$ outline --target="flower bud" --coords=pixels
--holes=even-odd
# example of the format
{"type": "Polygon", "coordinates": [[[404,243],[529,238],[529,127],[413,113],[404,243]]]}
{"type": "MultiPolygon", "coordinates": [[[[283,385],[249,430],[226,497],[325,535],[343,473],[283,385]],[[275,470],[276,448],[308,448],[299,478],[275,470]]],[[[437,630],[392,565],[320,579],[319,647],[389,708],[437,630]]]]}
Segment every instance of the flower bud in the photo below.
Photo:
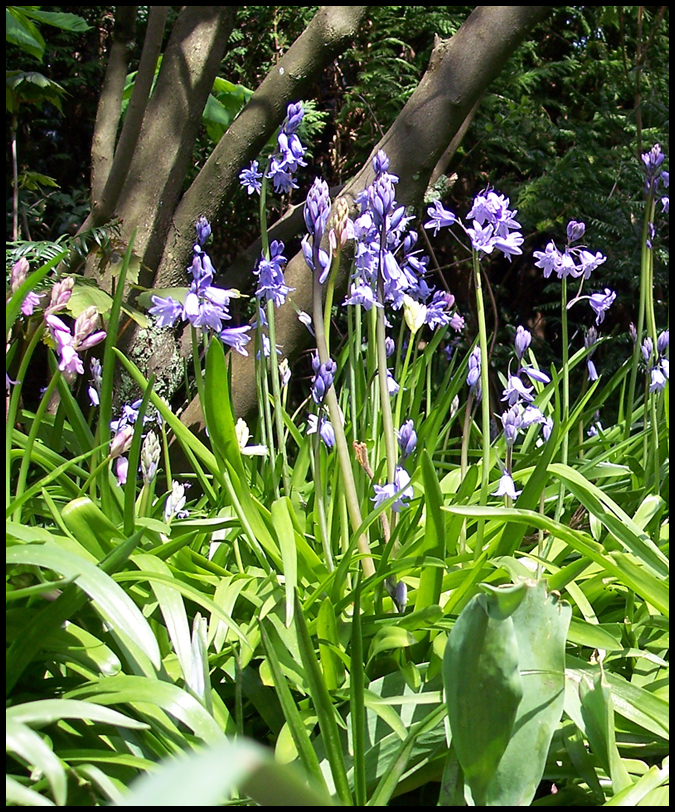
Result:
{"type": "Polygon", "coordinates": [[[111,460],[126,453],[129,449],[132,443],[134,428],[128,425],[122,428],[115,436],[111,442],[110,447],[110,454],[111,460]]]}
{"type": "Polygon", "coordinates": [[[582,238],[585,232],[585,224],[582,222],[578,222],[572,219],[567,226],[568,245],[582,238]]]}
{"type": "Polygon", "coordinates": [[[160,445],[155,432],[149,432],[144,440],[141,452],[141,466],[143,475],[144,483],[149,485],[154,479],[156,475],[160,456],[160,445]]]}
{"type": "Polygon", "coordinates": [[[425,322],[427,312],[427,308],[423,303],[417,302],[413,299],[408,294],[404,294],[403,299],[404,317],[408,327],[413,335],[422,327],[425,322]]]}

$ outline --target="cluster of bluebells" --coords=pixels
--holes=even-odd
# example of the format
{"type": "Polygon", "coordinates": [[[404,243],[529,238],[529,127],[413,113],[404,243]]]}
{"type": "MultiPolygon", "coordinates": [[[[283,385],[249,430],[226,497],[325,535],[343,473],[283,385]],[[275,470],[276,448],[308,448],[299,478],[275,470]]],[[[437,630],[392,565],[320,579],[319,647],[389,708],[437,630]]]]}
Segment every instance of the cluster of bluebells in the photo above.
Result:
{"type": "Polygon", "coordinates": [[[206,218],[201,215],[196,224],[197,239],[193,247],[193,260],[188,270],[192,276],[192,281],[183,304],[171,297],[152,296],[153,307],[148,311],[156,317],[156,324],[160,327],[171,327],[178,321],[187,321],[194,327],[216,334],[223,342],[243,355],[248,355],[245,346],[249,340],[250,325],[235,327],[224,327],[224,322],[230,321],[229,304],[231,299],[240,297],[239,291],[232,289],[221,289],[212,284],[215,272],[209,256],[203,247],[211,232],[211,227],[206,218]]]}
{"type": "MultiPolygon", "coordinates": [[[[304,116],[304,110],[301,102],[288,104],[287,114],[277,137],[277,147],[270,159],[266,175],[273,183],[276,193],[288,193],[293,189],[297,188],[297,182],[293,176],[299,167],[307,165],[304,159],[305,149],[298,136],[297,131],[304,116]]],[[[241,184],[247,190],[248,194],[260,193],[262,189],[262,181],[263,173],[259,172],[258,160],[254,160],[248,169],[243,169],[239,176],[241,184]]]]}
{"type": "Polygon", "coordinates": [[[405,206],[398,206],[395,197],[395,186],[400,179],[389,171],[389,159],[381,149],[372,160],[375,178],[372,184],[358,195],[356,201],[361,213],[353,222],[353,233],[356,240],[355,259],[355,270],[344,305],[359,304],[367,310],[380,306],[377,294],[378,277],[382,286],[383,301],[395,310],[402,308],[407,297],[420,304],[421,323],[427,324],[432,329],[449,324],[457,332],[463,328],[464,320],[453,310],[454,298],[451,294],[433,290],[425,280],[429,259],[416,248],[419,236],[415,230],[409,229],[411,218],[406,215],[405,206]]]}
{"type": "MultiPolygon", "coordinates": [[[[69,276],[53,285],[48,304],[44,309],[44,319],[59,358],[59,368],[68,382],[72,382],[78,374],[84,374],[84,366],[80,354],[100,343],[106,337],[106,331],[97,329],[99,324],[99,315],[96,307],[92,306],[85,309],[76,319],[74,325],[70,326],[55,314],[65,309],[70,301],[74,285],[74,279],[69,276]]],[[[13,264],[10,273],[10,286],[13,295],[26,280],[29,267],[27,259],[23,257],[13,264]]],[[[24,299],[21,305],[21,313],[30,317],[41,304],[41,296],[31,291],[24,299]]]]}
{"type": "Polygon", "coordinates": [[[522,228],[515,218],[517,210],[509,210],[510,199],[490,189],[486,189],[475,197],[471,210],[467,214],[467,218],[473,222],[468,227],[452,212],[444,208],[438,199],[427,211],[430,220],[425,224],[425,228],[433,230],[435,236],[441,228],[458,224],[470,238],[473,249],[480,254],[490,254],[497,250],[502,252],[510,261],[512,256],[521,254],[524,238],[518,229],[522,228]]]}
{"type": "Polygon", "coordinates": [[[323,403],[328,389],[332,386],[337,367],[336,363],[330,357],[323,365],[320,361],[318,353],[314,353],[312,360],[313,376],[310,389],[312,399],[318,407],[318,414],[308,414],[308,434],[318,433],[327,447],[332,448],[335,443],[335,433],[332,425],[324,413],[323,403]]]}
{"type": "MultiPolygon", "coordinates": [[[[521,376],[525,375],[529,380],[544,383],[550,383],[550,377],[540,370],[524,364],[524,356],[531,343],[531,333],[521,326],[518,326],[514,341],[518,369],[513,375],[509,368],[509,377],[501,399],[506,402],[508,408],[501,416],[507,448],[510,452],[513,447],[520,432],[526,430],[531,424],[541,424],[544,441],[549,439],[553,426],[552,418],[546,416],[533,404],[534,396],[534,388],[526,384],[521,376]]],[[[503,471],[498,488],[492,495],[497,496],[505,495],[515,500],[521,491],[516,491],[511,472],[507,467],[503,471]]],[[[509,452],[508,458],[512,458],[509,452]]]]}
{"type": "MultiPolygon", "coordinates": [[[[580,292],[584,281],[589,279],[593,271],[606,261],[606,257],[599,252],[593,253],[582,245],[572,245],[584,237],[585,229],[585,223],[571,220],[566,227],[567,241],[564,251],[559,251],[554,242],[550,241],[544,251],[535,251],[534,256],[536,260],[535,265],[543,270],[544,277],[548,278],[554,270],[559,279],[574,278],[581,278],[580,292]]],[[[588,299],[595,316],[596,326],[604,322],[605,314],[616,298],[616,292],[606,288],[601,292],[597,292],[587,296],[578,295],[567,304],[568,308],[582,299],[588,299]]]]}
{"type": "Polygon", "coordinates": [[[650,337],[646,337],[642,342],[641,351],[649,376],[649,392],[660,392],[665,388],[666,382],[669,378],[669,361],[667,354],[669,343],[669,330],[665,330],[657,337],[656,356],[654,357],[653,341],[650,337]]]}
{"type": "MultiPolygon", "coordinates": [[[[645,193],[655,198],[659,195],[659,188],[661,185],[665,188],[669,188],[669,172],[662,168],[665,159],[665,155],[662,151],[659,143],[657,143],[647,152],[641,155],[642,160],[645,168],[645,193]]],[[[669,196],[665,195],[660,197],[661,208],[664,213],[669,213],[669,196]]],[[[649,247],[651,247],[651,242],[654,232],[654,224],[650,223],[649,247]]]]}
{"type": "MultiPolygon", "coordinates": [[[[417,250],[418,233],[408,229],[411,218],[406,216],[405,207],[397,205],[394,188],[399,178],[389,172],[389,158],[380,150],[373,159],[374,182],[356,197],[359,213],[354,222],[349,221],[347,204],[336,205],[336,225],[328,235],[331,252],[353,237],[355,241],[355,269],[344,305],[360,305],[367,310],[388,305],[397,310],[404,307],[405,317],[413,334],[426,323],[431,329],[447,325],[458,331],[464,327],[463,319],[453,310],[454,296],[444,292],[435,292],[425,281],[428,259],[417,250]]],[[[326,231],[331,207],[328,187],[324,180],[317,178],[310,190],[304,210],[304,215],[308,233],[302,244],[303,255],[308,266],[322,285],[326,281],[332,257],[321,248],[321,241],[326,231]]],[[[393,482],[374,486],[376,505],[398,492],[402,494],[392,507],[397,512],[406,507],[412,495],[409,475],[399,464],[393,482]]],[[[315,360],[312,394],[315,401],[321,396],[323,367],[315,360]]],[[[321,415],[310,422],[311,431],[319,431],[325,440],[333,428],[321,415]]],[[[394,395],[400,388],[388,369],[387,386],[390,395],[394,395]]],[[[387,337],[387,356],[394,351],[393,339],[387,337]]],[[[408,431],[406,423],[401,431],[408,431]]]]}

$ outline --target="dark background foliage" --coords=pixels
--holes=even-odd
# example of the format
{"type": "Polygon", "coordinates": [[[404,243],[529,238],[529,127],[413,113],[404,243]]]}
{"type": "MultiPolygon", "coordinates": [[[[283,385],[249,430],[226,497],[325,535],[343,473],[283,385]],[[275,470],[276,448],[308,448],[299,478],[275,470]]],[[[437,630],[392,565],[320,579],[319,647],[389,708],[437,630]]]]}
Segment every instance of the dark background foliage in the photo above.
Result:
{"type": "MultiPolygon", "coordinates": [[[[533,264],[532,253],[554,238],[561,246],[569,218],[586,222],[588,248],[608,255],[597,286],[617,289],[619,295],[602,328],[620,339],[597,350],[598,367],[610,372],[627,356],[628,324],[633,320],[638,286],[643,203],[640,153],[659,141],[668,154],[668,11],[657,7],[561,6],[517,52],[483,100],[462,143],[446,171],[449,181],[439,186],[444,204],[463,217],[477,192],[489,185],[512,198],[526,237],[523,255],[510,263],[499,257],[487,268],[496,304],[495,322],[500,339],[508,339],[520,322],[528,325],[539,339],[540,362],[546,364],[558,357],[559,282],[545,279],[533,264]]],[[[323,75],[312,93],[317,112],[311,137],[312,160],[289,204],[301,202],[315,175],[322,174],[332,187],[345,181],[367,158],[374,144],[393,122],[426,69],[435,36],[450,37],[474,7],[374,6],[355,43],[323,75]]],[[[59,187],[21,192],[31,239],[53,239],[81,224],[88,209],[90,143],[115,8],[105,7],[43,7],[79,14],[92,26],[81,36],[44,28],[48,49],[41,67],[11,45],[7,48],[7,68],[38,69],[67,89],[62,114],[50,105],[22,110],[18,140],[20,168],[53,177],[59,187]]],[[[242,6],[219,75],[254,89],[277,59],[302,32],[318,7],[242,6]]],[[[224,222],[214,224],[213,259],[223,271],[257,235],[257,202],[240,189],[224,222]]],[[[464,252],[447,231],[433,240],[434,256],[444,280],[433,279],[454,292],[471,326],[473,299],[464,252]]],[[[665,325],[668,294],[666,217],[658,226],[655,275],[658,324],[665,325]]],[[[189,184],[211,150],[212,145],[204,129],[197,143],[189,184]]],[[[570,311],[571,329],[579,331],[593,322],[588,307],[577,306],[570,311]]],[[[141,7],[133,64],[140,54],[148,7],[141,7]]],[[[11,177],[6,180],[8,223],[11,211],[11,177]]],[[[166,28],[169,32],[178,9],[172,7],[166,28]]]]}

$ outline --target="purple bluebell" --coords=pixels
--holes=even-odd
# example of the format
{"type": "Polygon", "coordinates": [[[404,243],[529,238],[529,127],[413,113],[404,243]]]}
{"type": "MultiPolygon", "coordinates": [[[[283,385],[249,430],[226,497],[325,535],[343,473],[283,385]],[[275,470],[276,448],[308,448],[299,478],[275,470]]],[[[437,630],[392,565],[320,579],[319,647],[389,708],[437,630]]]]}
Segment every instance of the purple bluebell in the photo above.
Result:
{"type": "Polygon", "coordinates": [[[318,354],[315,353],[312,360],[312,366],[315,373],[311,385],[311,393],[315,403],[319,404],[323,402],[326,393],[332,384],[337,367],[336,363],[330,358],[322,364],[319,359],[318,354]]]}
{"type": "Polygon", "coordinates": [[[193,247],[193,260],[188,270],[193,277],[183,304],[170,297],[160,297],[154,294],[151,298],[153,305],[148,311],[156,318],[158,327],[171,327],[178,321],[189,321],[193,327],[212,332],[220,336],[223,342],[233,347],[242,354],[247,354],[243,347],[248,340],[246,333],[251,329],[250,325],[234,328],[223,328],[223,323],[232,319],[229,310],[230,299],[239,297],[239,291],[232,289],[228,290],[216,287],[212,283],[215,271],[209,256],[202,248],[202,244],[211,233],[211,226],[203,215],[196,224],[197,234],[197,241],[193,247]]]}
{"type": "MultiPolygon", "coordinates": [[[[428,326],[433,330],[438,326],[444,326],[449,324],[456,330],[459,323],[456,320],[453,325],[453,316],[458,315],[452,312],[452,310],[456,298],[448,292],[436,291],[433,296],[432,301],[427,305],[425,321],[428,326]]],[[[463,319],[460,324],[463,326],[463,319]]]]}
{"type": "Polygon", "coordinates": [[[297,183],[293,176],[299,166],[306,166],[304,159],[305,148],[302,144],[296,132],[304,115],[303,105],[299,102],[288,105],[286,118],[283,123],[277,138],[277,149],[271,158],[267,175],[273,182],[275,191],[282,193],[287,193],[292,189],[297,188],[297,183]]]}
{"type": "Polygon", "coordinates": [[[578,222],[574,220],[569,220],[566,230],[568,241],[568,245],[581,239],[585,233],[586,225],[582,222],[578,222]]]}
{"type": "Polygon", "coordinates": [[[198,219],[196,224],[197,242],[202,248],[211,234],[211,225],[205,216],[201,215],[198,219]]]}
{"type": "Polygon", "coordinates": [[[604,320],[605,314],[616,298],[616,293],[605,287],[604,293],[595,293],[590,296],[590,304],[596,315],[596,324],[601,324],[604,320]]]}
{"type": "Polygon", "coordinates": [[[650,381],[649,392],[655,392],[662,391],[665,387],[667,378],[661,366],[657,365],[650,370],[650,381]]]}
{"type": "Polygon", "coordinates": [[[409,456],[415,449],[417,442],[417,435],[414,428],[414,423],[412,419],[407,419],[397,432],[398,445],[401,452],[401,459],[403,460],[409,456]]]}
{"type": "Polygon", "coordinates": [[[259,165],[257,160],[254,160],[248,169],[244,169],[240,172],[239,177],[241,185],[246,189],[248,194],[250,195],[254,193],[260,194],[262,187],[261,179],[263,175],[258,169],[259,165]]]}
{"type": "Polygon", "coordinates": [[[335,434],[333,426],[330,422],[324,415],[318,416],[315,414],[309,414],[307,419],[308,425],[306,432],[308,435],[318,433],[324,443],[328,448],[332,448],[335,444],[335,434]]]}
{"type": "Polygon", "coordinates": [[[501,400],[508,402],[509,406],[512,406],[519,401],[531,402],[534,398],[533,393],[533,388],[525,386],[519,377],[514,375],[508,377],[507,385],[504,390],[504,394],[501,400]]]}
{"type": "Polygon", "coordinates": [[[172,327],[176,321],[182,318],[183,310],[183,305],[171,297],[164,298],[152,294],[151,299],[153,306],[148,310],[156,319],[156,325],[159,327],[172,327]]]}
{"type": "Polygon", "coordinates": [[[510,261],[511,256],[523,253],[521,247],[524,240],[519,231],[522,225],[514,218],[518,211],[509,209],[510,202],[508,198],[491,190],[486,190],[474,199],[472,208],[466,217],[473,220],[473,227],[464,229],[471,239],[474,250],[489,254],[496,248],[502,251],[510,261]]]}
{"type": "Polygon", "coordinates": [[[301,247],[305,261],[309,268],[314,273],[316,268],[315,257],[315,253],[318,261],[319,273],[319,283],[322,284],[326,281],[330,267],[330,257],[324,250],[318,247],[315,249],[309,236],[306,234],[301,243],[301,247]]]}
{"type": "Polygon", "coordinates": [[[248,352],[245,348],[246,344],[250,341],[250,335],[251,325],[242,325],[244,326],[226,328],[222,329],[218,334],[221,341],[231,347],[237,352],[242,355],[247,356],[248,352]]]}
{"type": "Polygon", "coordinates": [[[439,200],[435,200],[432,207],[427,208],[427,216],[431,219],[423,225],[425,229],[433,229],[433,235],[436,236],[441,228],[452,226],[457,220],[456,214],[444,208],[439,200]]]}
{"type": "Polygon", "coordinates": [[[352,305],[357,304],[362,306],[366,310],[370,310],[373,306],[380,307],[382,306],[376,301],[374,292],[372,286],[363,282],[352,282],[350,289],[350,296],[344,300],[344,305],[352,305]]]}
{"type": "Polygon", "coordinates": [[[643,340],[641,347],[641,352],[644,362],[648,363],[652,355],[653,351],[653,344],[652,339],[647,335],[643,340]]]}
{"type": "Polygon", "coordinates": [[[516,357],[520,363],[525,352],[530,346],[532,337],[530,332],[520,325],[517,328],[514,341],[516,352],[516,357]]]}
{"type": "Polygon", "coordinates": [[[469,356],[468,365],[467,384],[471,389],[475,389],[480,384],[481,362],[480,347],[476,346],[469,356]]]}
{"type": "Polygon", "coordinates": [[[502,414],[501,419],[503,424],[506,443],[508,447],[513,447],[523,422],[520,406],[516,404],[502,414]]]}
{"type": "Polygon", "coordinates": [[[660,356],[664,355],[667,350],[669,346],[669,330],[665,330],[658,335],[657,342],[657,351],[660,356]]]}
{"type": "Polygon", "coordinates": [[[553,241],[550,241],[547,245],[545,251],[534,251],[533,254],[537,261],[533,264],[543,270],[545,278],[549,278],[553,270],[555,270],[560,258],[560,254],[553,241]]]}
{"type": "Polygon", "coordinates": [[[321,242],[323,235],[325,231],[331,207],[329,191],[328,186],[325,180],[321,178],[316,178],[308,193],[303,212],[305,222],[308,232],[314,241],[321,242]]]}
{"type": "Polygon", "coordinates": [[[270,246],[270,260],[262,256],[254,272],[258,277],[258,283],[255,296],[262,302],[272,300],[277,308],[285,302],[289,292],[296,289],[286,286],[282,267],[288,260],[283,256],[284,242],[274,240],[270,246]]]}
{"type": "Polygon", "coordinates": [[[665,173],[660,168],[665,159],[665,155],[662,151],[660,146],[657,142],[648,152],[642,154],[641,158],[645,168],[646,173],[645,182],[645,190],[647,194],[651,190],[655,193],[660,181],[664,180],[664,185],[668,186],[668,173],[665,173]],[[664,173],[667,177],[663,178],[664,173]]]}
{"type": "Polygon", "coordinates": [[[392,504],[392,510],[397,513],[409,506],[408,500],[414,498],[414,492],[410,482],[410,477],[403,467],[397,467],[396,470],[393,483],[388,483],[383,486],[374,485],[375,496],[370,499],[374,502],[374,509],[378,508],[381,504],[400,492],[399,498],[392,504]]]}

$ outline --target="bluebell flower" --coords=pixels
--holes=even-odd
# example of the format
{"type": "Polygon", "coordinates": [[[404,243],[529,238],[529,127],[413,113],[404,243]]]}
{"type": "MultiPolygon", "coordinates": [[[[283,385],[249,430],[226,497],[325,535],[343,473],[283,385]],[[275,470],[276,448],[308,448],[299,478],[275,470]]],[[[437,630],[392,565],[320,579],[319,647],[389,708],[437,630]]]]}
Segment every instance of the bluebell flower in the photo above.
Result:
{"type": "Polygon", "coordinates": [[[512,406],[519,401],[531,402],[534,398],[533,393],[533,388],[525,386],[518,376],[509,376],[503,396],[501,400],[508,402],[509,406],[512,406]]]}
{"type": "Polygon", "coordinates": [[[457,329],[458,322],[453,323],[453,317],[452,308],[456,298],[448,292],[436,291],[426,310],[426,315],[425,322],[432,330],[439,326],[444,326],[450,324],[455,329],[457,329]]]}
{"type": "Polygon", "coordinates": [[[250,196],[253,192],[260,194],[262,187],[261,179],[263,175],[258,169],[259,165],[257,160],[253,160],[249,168],[247,169],[243,169],[239,175],[240,182],[250,196]]]}
{"type": "Polygon", "coordinates": [[[410,482],[410,477],[403,467],[397,467],[393,483],[388,483],[383,486],[374,485],[375,496],[370,499],[374,502],[375,509],[388,499],[400,492],[399,498],[392,504],[392,510],[397,513],[409,506],[408,500],[414,498],[414,492],[410,482]]]}
{"type": "Polygon", "coordinates": [[[250,341],[250,335],[251,325],[244,325],[237,327],[231,327],[222,329],[218,334],[221,341],[231,347],[241,355],[247,356],[248,352],[245,348],[246,344],[250,341]]]}
{"type": "Polygon", "coordinates": [[[262,255],[254,272],[259,278],[255,296],[262,302],[272,300],[277,308],[285,302],[289,292],[296,289],[288,287],[285,283],[282,267],[288,260],[283,255],[284,246],[283,242],[274,240],[270,246],[270,257],[269,261],[262,255]]]}
{"type": "Polygon", "coordinates": [[[568,240],[568,244],[575,242],[582,238],[585,232],[586,227],[584,223],[571,220],[568,224],[566,230],[568,240]]]}
{"type": "Polygon", "coordinates": [[[387,384],[388,392],[390,396],[396,395],[400,391],[400,386],[394,378],[392,371],[389,369],[387,369],[387,384]]]}
{"type": "Polygon", "coordinates": [[[317,404],[322,403],[326,393],[332,384],[337,367],[336,363],[330,358],[324,363],[320,363],[319,356],[315,353],[312,360],[312,366],[315,373],[311,385],[311,391],[312,397],[317,404]]]}
{"type": "Polygon", "coordinates": [[[211,233],[211,225],[205,216],[201,215],[198,219],[196,224],[197,240],[198,245],[203,247],[211,233]]]}
{"type": "Polygon", "coordinates": [[[414,423],[412,419],[406,420],[397,432],[397,437],[402,459],[407,458],[415,449],[417,442],[417,435],[414,428],[414,423]]]}
{"type": "Polygon", "coordinates": [[[444,208],[439,200],[435,200],[432,207],[427,208],[427,216],[432,218],[424,224],[424,228],[429,229],[433,228],[433,235],[436,236],[439,230],[444,227],[452,226],[457,220],[456,214],[444,208]]]}
{"type": "Polygon", "coordinates": [[[353,282],[350,287],[350,296],[344,300],[343,305],[350,305],[359,304],[366,310],[370,310],[373,306],[382,307],[375,299],[375,294],[371,285],[365,283],[361,282],[353,282]]]}
{"type": "Polygon", "coordinates": [[[501,419],[503,424],[505,439],[508,447],[513,447],[523,422],[520,406],[517,403],[501,415],[501,419]]]}
{"type": "Polygon", "coordinates": [[[474,199],[473,205],[466,217],[473,220],[473,227],[464,229],[471,240],[474,250],[489,254],[496,248],[502,251],[510,261],[511,256],[522,253],[520,246],[524,240],[518,229],[522,228],[515,218],[517,211],[508,209],[510,202],[508,198],[491,190],[486,190],[474,199]]]}
{"type": "Polygon", "coordinates": [[[516,490],[514,482],[510,473],[505,470],[502,475],[500,481],[497,491],[491,494],[494,496],[507,496],[514,501],[515,501],[522,491],[523,490],[516,490]]]}
{"type": "Polygon", "coordinates": [[[243,345],[247,342],[246,332],[250,330],[250,325],[237,328],[223,329],[223,322],[232,319],[228,308],[230,299],[240,297],[239,291],[233,289],[225,290],[212,285],[215,272],[209,256],[202,248],[202,243],[207,239],[211,232],[210,226],[205,217],[200,217],[197,223],[197,241],[193,247],[193,259],[189,269],[192,276],[192,281],[183,304],[170,297],[151,296],[153,305],[148,311],[156,318],[158,327],[171,327],[178,321],[188,321],[195,327],[220,335],[221,339],[242,354],[246,354],[243,345]]]}
{"type": "Polygon", "coordinates": [[[650,381],[649,392],[655,392],[662,391],[665,387],[667,378],[661,366],[657,365],[650,370],[650,381]]]}
{"type": "Polygon", "coordinates": [[[657,339],[657,351],[660,356],[664,355],[667,350],[669,346],[669,330],[664,330],[666,331],[661,332],[657,339]]]}
{"type": "Polygon", "coordinates": [[[666,187],[668,184],[668,173],[663,172],[660,168],[665,159],[665,155],[662,151],[660,146],[657,142],[648,152],[642,154],[641,158],[645,167],[646,172],[645,185],[645,192],[647,193],[651,190],[655,192],[658,187],[660,181],[664,179],[666,187]],[[663,178],[664,173],[667,178],[663,178]]]}
{"type": "Polygon", "coordinates": [[[328,186],[325,180],[317,177],[309,191],[303,211],[304,218],[307,229],[314,241],[320,243],[325,231],[331,207],[329,191],[328,186]]]}
{"type": "Polygon", "coordinates": [[[531,333],[520,324],[517,328],[514,340],[517,360],[521,361],[524,354],[531,344],[531,333]]]}
{"type": "Polygon", "coordinates": [[[545,251],[534,251],[533,254],[536,260],[535,265],[543,270],[545,278],[549,278],[551,274],[555,269],[559,261],[560,254],[553,241],[550,241],[547,245],[545,251]]]}
{"type": "Polygon", "coordinates": [[[300,102],[289,104],[287,108],[287,115],[277,137],[277,148],[270,161],[267,177],[273,181],[275,192],[287,193],[292,189],[297,188],[297,183],[293,177],[298,167],[307,165],[303,158],[305,151],[296,131],[304,115],[303,105],[300,102]]]}
{"type": "Polygon", "coordinates": [[[480,346],[476,346],[469,357],[468,365],[467,384],[471,389],[475,389],[480,382],[481,366],[480,346]]]}
{"type": "Polygon", "coordinates": [[[585,347],[591,350],[587,358],[587,365],[588,379],[592,382],[598,379],[598,373],[592,360],[592,356],[594,352],[594,348],[597,341],[598,335],[597,330],[592,326],[585,335],[584,340],[585,347]]]}
{"type": "Polygon", "coordinates": [[[613,303],[616,297],[616,293],[605,287],[604,293],[595,293],[590,296],[590,304],[596,315],[596,323],[598,325],[604,321],[605,313],[613,303]]]}
{"type": "Polygon", "coordinates": [[[306,432],[308,435],[318,433],[324,443],[328,448],[332,448],[335,443],[335,434],[333,426],[330,422],[324,415],[318,416],[315,414],[309,414],[307,420],[308,424],[306,432]]]}
{"type": "Polygon", "coordinates": [[[579,255],[579,272],[577,275],[583,274],[585,279],[589,279],[591,274],[598,266],[606,261],[607,257],[598,252],[594,254],[586,250],[581,249],[579,255]]]}

